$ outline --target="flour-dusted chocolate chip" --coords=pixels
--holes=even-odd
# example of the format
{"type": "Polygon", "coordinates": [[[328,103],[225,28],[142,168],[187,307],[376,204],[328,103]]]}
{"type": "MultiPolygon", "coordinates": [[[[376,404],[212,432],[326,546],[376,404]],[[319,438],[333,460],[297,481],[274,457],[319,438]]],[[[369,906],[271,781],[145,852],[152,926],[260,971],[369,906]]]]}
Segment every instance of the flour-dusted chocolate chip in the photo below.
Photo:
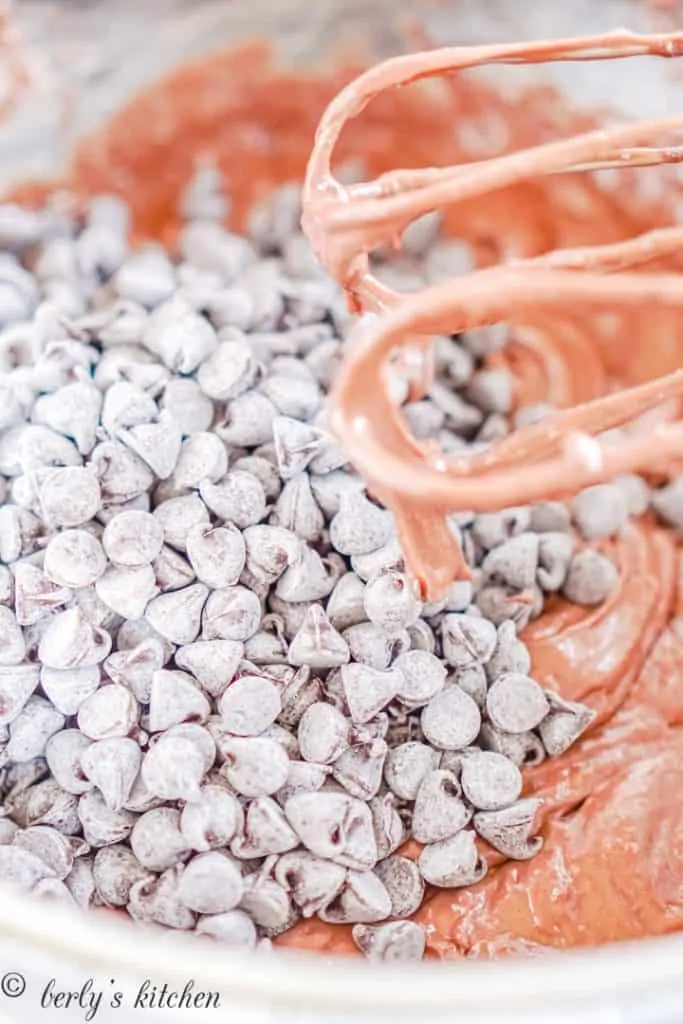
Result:
{"type": "Polygon", "coordinates": [[[404,570],[403,553],[398,538],[392,534],[387,541],[380,547],[365,554],[351,556],[351,567],[364,583],[368,583],[380,573],[392,571],[402,572],[404,570]]]}
{"type": "Polygon", "coordinates": [[[50,736],[45,747],[45,759],[52,775],[61,788],[67,792],[79,796],[91,789],[93,785],[87,777],[81,765],[81,757],[90,745],[92,741],[77,729],[64,729],[50,736]]]}
{"type": "Polygon", "coordinates": [[[124,844],[116,844],[97,849],[93,862],[92,871],[94,884],[99,897],[106,906],[125,907],[129,900],[132,887],[139,882],[151,882],[155,876],[140,863],[133,852],[124,844]]]}
{"type": "Polygon", "coordinates": [[[473,824],[477,833],[499,852],[514,860],[528,860],[539,852],[544,842],[541,836],[532,837],[541,803],[538,799],[530,798],[518,802],[504,809],[478,812],[474,815],[473,824]]]}
{"type": "Polygon", "coordinates": [[[322,535],[325,525],[324,516],[313,495],[309,477],[306,473],[299,473],[286,482],[276,502],[272,520],[282,527],[290,530],[303,540],[311,542],[318,540],[322,535]]]}
{"type": "Polygon", "coordinates": [[[392,911],[392,916],[400,918],[408,918],[419,909],[423,899],[425,886],[420,870],[416,862],[400,855],[393,855],[378,863],[375,868],[375,872],[383,883],[391,899],[392,911]]]}
{"type": "Polygon", "coordinates": [[[127,502],[146,492],[153,485],[154,476],[150,467],[132,451],[118,441],[103,441],[95,447],[91,455],[90,466],[98,480],[102,502],[119,505],[127,502]]]}
{"type": "MultiPolygon", "coordinates": [[[[343,494],[361,494],[365,488],[364,482],[361,477],[345,470],[333,470],[323,475],[311,477],[311,486],[317,502],[328,519],[330,519],[339,511],[343,494]]],[[[363,558],[368,556],[357,556],[363,558]]]]}
{"type": "Polygon", "coordinates": [[[144,248],[130,255],[114,276],[113,285],[119,295],[151,308],[170,297],[175,287],[175,275],[173,266],[161,247],[149,244],[144,248]]]}
{"type": "Polygon", "coordinates": [[[383,860],[397,850],[407,837],[406,827],[397,807],[397,801],[392,793],[385,793],[372,798],[368,803],[372,818],[373,828],[377,849],[377,860],[383,860]]]}
{"type": "Polygon", "coordinates": [[[34,826],[18,831],[14,836],[12,842],[14,846],[32,853],[52,869],[52,874],[61,881],[65,879],[71,870],[74,862],[74,846],[69,838],[49,826],[34,826]]]}
{"type": "Polygon", "coordinates": [[[434,843],[448,838],[466,826],[471,819],[473,813],[462,798],[462,790],[455,775],[447,771],[435,770],[425,774],[416,794],[412,820],[412,833],[414,838],[423,843],[434,843]]]}
{"type": "Polygon", "coordinates": [[[59,732],[65,725],[65,717],[48,701],[36,695],[32,695],[18,714],[9,725],[9,739],[5,747],[4,753],[10,762],[22,763],[43,756],[50,737],[59,732]]]}
{"type": "Polygon", "coordinates": [[[589,607],[601,604],[615,591],[619,578],[618,570],[608,558],[596,551],[585,549],[572,558],[562,590],[563,595],[572,602],[589,607]]]}
{"type": "Polygon", "coordinates": [[[481,714],[474,700],[456,685],[451,684],[438,693],[423,709],[420,720],[423,732],[428,742],[442,750],[457,750],[468,746],[478,735],[481,723],[481,714]]]}
{"type": "Polygon", "coordinates": [[[126,566],[148,565],[160,555],[164,535],[162,522],[150,513],[141,511],[124,511],[112,517],[106,526],[102,538],[102,544],[107,555],[114,564],[126,566]]]}
{"type": "Polygon", "coordinates": [[[369,581],[364,591],[364,607],[368,619],[376,624],[389,634],[399,633],[418,619],[422,606],[411,580],[404,574],[388,571],[378,575],[369,581]]]}
{"type": "Polygon", "coordinates": [[[40,678],[40,670],[38,665],[24,663],[18,666],[0,666],[0,726],[5,726],[12,722],[20,713],[39,684],[40,678]]]}
{"type": "Polygon", "coordinates": [[[163,593],[180,589],[196,581],[196,576],[188,560],[169,546],[164,543],[159,554],[151,565],[154,571],[156,587],[163,593]]]}
{"type": "Polygon", "coordinates": [[[216,433],[229,445],[250,448],[271,442],[273,431],[273,423],[278,411],[276,407],[268,397],[256,390],[249,390],[227,402],[223,418],[215,426],[216,433]]]}
{"type": "Polygon", "coordinates": [[[341,576],[327,600],[326,611],[332,625],[341,632],[348,628],[366,620],[366,614],[364,604],[365,584],[354,572],[348,572],[341,576]]]}
{"type": "Polygon", "coordinates": [[[232,465],[233,469],[249,473],[260,481],[268,503],[275,501],[281,492],[283,484],[277,468],[268,458],[262,455],[244,455],[236,459],[232,465]]]}
{"type": "Polygon", "coordinates": [[[155,582],[155,573],[150,565],[133,567],[121,567],[111,566],[105,570],[95,583],[95,591],[98,598],[108,609],[123,618],[134,620],[142,617],[150,601],[160,593],[155,582]]]}
{"type": "Polygon", "coordinates": [[[397,688],[396,695],[399,701],[410,708],[416,708],[424,705],[434,698],[443,688],[446,678],[446,670],[439,658],[429,652],[412,650],[398,655],[393,662],[392,669],[400,674],[401,679],[397,688]]]}
{"type": "Polygon", "coordinates": [[[471,528],[472,537],[484,550],[488,551],[509,539],[518,536],[529,529],[531,517],[530,509],[525,506],[521,506],[494,513],[486,513],[476,516],[471,528]]]}
{"type": "Polygon", "coordinates": [[[160,807],[142,814],[135,822],[130,835],[130,844],[133,854],[144,868],[156,872],[163,871],[189,856],[190,847],[180,830],[180,812],[173,807],[160,807]]]}
{"type": "Polygon", "coordinates": [[[273,937],[286,931],[295,923],[297,916],[287,891],[274,879],[259,873],[254,873],[244,878],[244,892],[240,905],[241,909],[246,911],[267,937],[273,937]]]}
{"type": "Polygon", "coordinates": [[[360,799],[368,800],[377,795],[381,785],[383,769],[388,748],[386,742],[380,738],[373,738],[363,742],[355,742],[337,758],[332,767],[332,777],[351,795],[360,799]]]}
{"type": "Polygon", "coordinates": [[[224,726],[231,733],[237,736],[257,736],[275,722],[281,710],[280,690],[273,681],[262,677],[243,675],[228,687],[221,698],[218,705],[224,726]]]}
{"type": "Polygon", "coordinates": [[[75,860],[70,872],[64,880],[64,884],[71,896],[72,901],[80,908],[84,910],[89,910],[100,905],[101,901],[96,888],[93,873],[93,859],[82,856],[75,860]]]}
{"type": "Polygon", "coordinates": [[[153,672],[149,696],[149,713],[146,727],[153,733],[160,733],[175,725],[187,722],[203,723],[207,720],[211,711],[210,703],[190,674],[177,670],[169,670],[161,668],[153,672]]]}
{"type": "Polygon", "coordinates": [[[99,483],[93,469],[77,466],[66,466],[52,470],[44,477],[39,489],[39,498],[42,515],[47,523],[53,527],[77,527],[87,522],[98,512],[102,499],[99,483]]]}
{"type": "Polygon", "coordinates": [[[54,876],[53,868],[34,853],[14,845],[2,845],[0,849],[0,870],[4,882],[30,892],[43,879],[54,876]]]}
{"type": "MultiPolygon", "coordinates": [[[[283,747],[288,756],[293,759],[299,759],[300,752],[296,736],[287,729],[276,723],[271,725],[261,734],[263,738],[273,740],[283,747]]],[[[287,777],[289,777],[291,762],[287,769],[287,777]]]]}
{"type": "Polygon", "coordinates": [[[179,878],[178,889],[178,897],[183,905],[194,912],[207,914],[224,912],[234,909],[240,902],[244,890],[243,879],[238,868],[229,857],[218,851],[199,854],[186,865],[179,878]]]}
{"type": "Polygon", "coordinates": [[[653,491],[651,501],[653,509],[665,524],[677,530],[683,529],[683,477],[679,476],[663,486],[653,491]]]}
{"type": "Polygon", "coordinates": [[[318,913],[331,903],[340,892],[346,876],[346,870],[341,866],[320,858],[305,850],[297,850],[285,854],[279,858],[274,870],[276,880],[288,893],[303,917],[308,918],[318,913]]]}
{"type": "Polygon", "coordinates": [[[447,614],[441,624],[443,655],[447,663],[455,667],[464,666],[474,662],[487,663],[495,649],[497,636],[495,626],[485,618],[469,614],[447,614]]]}
{"type": "Polygon", "coordinates": [[[189,374],[203,366],[214,358],[218,344],[215,331],[206,318],[195,313],[179,295],[156,308],[147,322],[143,340],[146,347],[161,359],[163,364],[177,374],[189,374]]]}
{"type": "Polygon", "coordinates": [[[544,760],[546,753],[542,742],[538,735],[532,731],[512,734],[496,728],[488,722],[483,722],[479,738],[479,742],[482,748],[501,753],[519,767],[530,767],[540,763],[544,760]]]}
{"type": "Polygon", "coordinates": [[[486,703],[486,710],[494,726],[508,733],[523,733],[537,727],[549,712],[550,706],[541,686],[530,677],[519,673],[505,673],[497,678],[492,684],[489,690],[486,703]]]}
{"type": "Polygon", "coordinates": [[[532,532],[525,532],[506,541],[492,549],[483,560],[482,567],[484,580],[493,584],[507,586],[523,591],[531,587],[535,580],[539,557],[539,535],[532,532]]]}
{"type": "Polygon", "coordinates": [[[549,702],[550,711],[538,727],[538,731],[546,751],[551,756],[557,756],[563,754],[590,726],[596,718],[596,712],[584,704],[577,702],[568,701],[550,691],[546,691],[546,696],[549,702]]]}
{"type": "Polygon", "coordinates": [[[62,902],[69,906],[74,906],[74,900],[69,889],[65,883],[56,878],[51,877],[42,879],[38,881],[31,891],[32,895],[38,898],[46,899],[55,902],[62,902]]]}
{"type": "Polygon", "coordinates": [[[22,629],[18,622],[14,613],[11,609],[0,605],[0,667],[17,666],[21,664],[26,652],[26,645],[22,629]]]}
{"type": "Polygon", "coordinates": [[[644,515],[650,505],[652,492],[647,482],[642,477],[635,474],[624,474],[614,479],[613,483],[620,489],[626,498],[629,515],[636,517],[644,515]]]}
{"type": "Polygon", "coordinates": [[[80,705],[77,716],[78,726],[85,735],[94,740],[99,740],[117,736],[124,737],[130,735],[138,721],[140,708],[137,701],[130,690],[120,684],[112,683],[100,687],[80,705]]]}
{"type": "Polygon", "coordinates": [[[425,846],[418,859],[418,864],[423,877],[428,884],[443,888],[459,888],[474,884],[482,880],[487,871],[487,863],[478,853],[475,838],[475,833],[467,828],[442,841],[425,846]]]}
{"type": "Polygon", "coordinates": [[[283,707],[278,720],[283,725],[292,729],[299,724],[305,711],[323,695],[323,684],[311,674],[311,670],[306,666],[302,666],[294,674],[291,680],[285,684],[281,695],[283,707]]]}
{"type": "Polygon", "coordinates": [[[224,760],[222,771],[230,785],[240,794],[247,797],[254,797],[272,795],[284,785],[288,774],[289,758],[283,746],[275,740],[264,737],[233,737],[220,744],[220,752],[224,760]]]}
{"type": "Polygon", "coordinates": [[[321,791],[312,793],[303,793],[292,797],[287,802],[284,809],[287,819],[301,841],[312,853],[346,867],[361,870],[373,868],[377,860],[377,846],[374,833],[371,812],[363,801],[341,793],[321,791]]]}
{"type": "Polygon", "coordinates": [[[246,562],[246,549],[244,539],[238,528],[229,523],[222,527],[212,527],[199,523],[189,531],[186,540],[186,547],[188,559],[200,581],[213,589],[218,589],[235,585],[238,581],[246,562]]]}
{"type": "Polygon", "coordinates": [[[411,650],[418,650],[425,651],[430,654],[434,654],[436,650],[436,640],[434,632],[429,624],[422,619],[418,619],[412,626],[408,627],[406,631],[410,639],[411,650]]]}
{"type": "Polygon", "coordinates": [[[387,919],[391,912],[391,903],[389,895],[380,879],[371,871],[349,870],[339,893],[328,906],[320,910],[319,916],[323,921],[334,924],[373,923],[387,919]]]}
{"type": "Polygon", "coordinates": [[[256,927],[248,914],[241,910],[237,909],[225,913],[200,917],[196,925],[195,934],[212,938],[224,944],[229,948],[252,950],[256,947],[257,939],[256,927]]]}
{"type": "Polygon", "coordinates": [[[573,551],[574,546],[572,537],[566,533],[546,533],[540,537],[538,565],[536,576],[538,584],[547,592],[554,592],[560,589],[565,582],[573,551]]]}
{"type": "Polygon", "coordinates": [[[397,660],[399,656],[410,649],[410,637],[407,631],[403,632],[396,637],[388,636],[381,628],[370,622],[361,622],[344,630],[343,638],[348,647],[351,660],[371,667],[377,670],[388,669],[393,660],[397,660]]]}
{"type": "Polygon", "coordinates": [[[572,501],[572,515],[581,534],[588,540],[593,540],[608,537],[618,532],[627,521],[629,512],[628,502],[622,490],[613,484],[600,484],[585,488],[572,501]]]}
{"type": "Polygon", "coordinates": [[[94,789],[90,789],[78,799],[78,817],[81,823],[84,837],[87,843],[93,847],[100,847],[122,842],[130,836],[136,817],[129,811],[122,809],[115,811],[108,808],[101,794],[94,789]]]}
{"type": "Polygon", "coordinates": [[[463,612],[467,610],[472,603],[473,591],[473,585],[471,580],[456,580],[451,585],[444,599],[444,610],[450,612],[463,612]]]}
{"type": "Polygon", "coordinates": [[[187,587],[156,596],[146,605],[145,616],[152,628],[165,639],[175,644],[190,644],[196,640],[200,632],[202,617],[209,593],[208,587],[201,583],[196,583],[187,587]]]}
{"type": "Polygon", "coordinates": [[[257,524],[246,529],[243,534],[246,548],[246,570],[252,579],[269,587],[279,579],[287,569],[299,559],[302,551],[302,542],[291,531],[279,526],[257,524]]]}
{"type": "Polygon", "coordinates": [[[324,433],[312,425],[289,416],[276,416],[273,422],[273,435],[278,467],[282,480],[288,480],[303,472],[315,456],[320,453],[325,441],[324,433]]]}
{"type": "Polygon", "coordinates": [[[241,860],[268,857],[281,854],[298,847],[299,839],[287,821],[281,808],[275,800],[267,796],[261,796],[251,801],[245,811],[243,823],[232,840],[230,849],[233,855],[241,860]]]}
{"type": "Polygon", "coordinates": [[[209,594],[202,616],[202,638],[206,640],[219,639],[244,642],[257,632],[261,619],[261,604],[257,595],[244,586],[237,585],[215,590],[209,594]]]}
{"type": "Polygon", "coordinates": [[[12,793],[6,800],[5,809],[21,827],[28,827],[32,825],[46,825],[54,827],[66,835],[74,835],[81,831],[81,823],[77,812],[78,802],[76,796],[66,791],[52,777],[39,781],[20,792],[12,793]]]}
{"type": "Polygon", "coordinates": [[[192,527],[198,524],[210,525],[210,518],[207,506],[199,495],[193,493],[169,498],[156,505],[153,515],[162,528],[165,543],[181,552],[185,551],[187,534],[192,527]]]}
{"type": "Polygon", "coordinates": [[[144,755],[141,766],[141,778],[151,793],[166,800],[181,800],[193,802],[201,798],[201,784],[214,762],[216,752],[214,742],[207,730],[198,725],[187,723],[173,726],[157,736],[144,755]]]}
{"type": "Polygon", "coordinates": [[[175,654],[175,662],[178,667],[191,673],[210,696],[214,698],[220,697],[235,676],[244,652],[244,644],[239,641],[220,639],[200,640],[178,648],[175,654]]]}
{"type": "Polygon", "coordinates": [[[476,808],[484,811],[501,809],[512,804],[519,798],[522,788],[522,776],[518,767],[502,754],[491,751],[482,751],[466,758],[463,762],[460,780],[464,796],[476,808]]]}
{"type": "Polygon", "coordinates": [[[34,625],[51,611],[66,604],[72,597],[70,590],[54,583],[38,568],[27,562],[19,562],[14,570],[14,604],[17,621],[22,626],[34,625]]]}
{"type": "Polygon", "coordinates": [[[449,682],[454,683],[464,692],[474,700],[478,707],[482,712],[485,706],[487,693],[487,677],[485,669],[481,664],[476,662],[457,669],[450,678],[449,682]]]}
{"type": "Polygon", "coordinates": [[[509,619],[498,625],[496,645],[490,659],[486,664],[485,670],[490,683],[503,673],[520,673],[527,676],[531,668],[531,658],[528,650],[523,642],[518,638],[514,623],[509,619]]]}
{"type": "Polygon", "coordinates": [[[175,867],[167,870],[154,880],[134,883],[131,889],[127,909],[129,915],[136,921],[155,924],[175,929],[188,930],[193,927],[196,919],[194,913],[184,906],[179,898],[179,889],[180,867],[175,867]]]}
{"type": "Polygon", "coordinates": [[[265,516],[266,508],[265,492],[259,479],[251,474],[240,470],[233,470],[214,484],[208,478],[200,483],[199,492],[207,507],[216,515],[226,522],[232,523],[240,529],[244,529],[257,523],[265,516]]]}
{"type": "Polygon", "coordinates": [[[389,962],[405,962],[420,961],[423,957],[426,945],[426,932],[423,926],[411,921],[395,921],[382,925],[354,924],[351,934],[356,945],[369,960],[389,962]]]}
{"type": "Polygon", "coordinates": [[[404,677],[396,669],[380,671],[363,664],[350,663],[340,667],[341,679],[352,720],[356,723],[368,722],[373,718],[394,699],[404,683],[404,677]]]}
{"type": "Polygon", "coordinates": [[[377,550],[389,540],[391,532],[391,523],[388,513],[371,502],[361,493],[348,493],[341,496],[339,510],[330,522],[330,539],[336,550],[345,555],[352,556],[364,555],[377,550]]]}
{"type": "Polygon", "coordinates": [[[414,741],[410,741],[392,747],[388,753],[384,768],[385,781],[393,793],[402,800],[414,801],[424,777],[439,766],[439,752],[426,744],[414,741]]]}
{"type": "Polygon", "coordinates": [[[125,807],[139,772],[142,756],[140,749],[136,741],[125,737],[112,737],[94,742],[84,749],[81,755],[80,762],[83,773],[100,792],[108,808],[113,811],[118,811],[125,807]]]}
{"type": "MultiPolygon", "coordinates": [[[[111,680],[130,689],[139,703],[149,704],[154,673],[163,667],[165,659],[164,645],[158,640],[151,637],[131,648],[113,652],[105,661],[103,666],[104,670],[111,680]]],[[[91,678],[85,676],[81,683],[84,693],[82,698],[78,692],[74,695],[75,710],[65,713],[74,713],[86,697],[97,688],[100,673],[96,673],[93,686],[91,678]],[[91,689],[87,692],[89,685],[91,689]]],[[[53,688],[60,684],[60,680],[52,681],[55,675],[66,676],[66,673],[56,673],[50,671],[50,684],[53,688]]],[[[82,674],[92,670],[80,669],[82,674]]],[[[42,679],[43,688],[46,689],[46,681],[42,679]]],[[[54,701],[55,697],[48,693],[54,701]]]]}
{"type": "Polygon", "coordinates": [[[286,782],[276,793],[275,797],[283,807],[289,798],[302,792],[316,792],[322,789],[331,771],[327,765],[297,760],[290,760],[286,782]]]}
{"type": "Polygon", "coordinates": [[[43,665],[56,669],[68,669],[92,666],[101,662],[107,657],[111,649],[111,637],[106,631],[93,626],[79,608],[71,608],[52,617],[41,637],[38,648],[38,656],[43,665]]]}
{"type": "Polygon", "coordinates": [[[570,513],[565,503],[557,501],[544,501],[531,506],[531,513],[530,527],[533,532],[541,534],[548,532],[554,533],[559,532],[567,532],[570,528],[571,520],[570,513]]]}
{"type": "Polygon", "coordinates": [[[85,530],[67,529],[51,538],[46,548],[43,566],[46,576],[59,586],[72,588],[87,587],[93,584],[104,573],[107,562],[102,546],[95,536],[85,530]]]}
{"type": "Polygon", "coordinates": [[[226,846],[234,836],[242,817],[242,811],[238,800],[225,786],[207,783],[201,787],[198,799],[191,803],[186,803],[182,811],[180,822],[180,831],[189,845],[198,852],[204,852],[226,846]]]}
{"type": "Polygon", "coordinates": [[[299,548],[296,557],[286,569],[276,584],[275,593],[282,600],[297,603],[321,601],[330,594],[342,570],[338,560],[330,558],[324,560],[312,547],[305,544],[299,548]]]}
{"type": "Polygon", "coordinates": [[[183,435],[190,436],[196,432],[208,430],[212,423],[214,415],[213,402],[201,390],[196,380],[189,377],[171,378],[166,384],[161,399],[161,406],[171,412],[183,435]]]}
{"type": "Polygon", "coordinates": [[[288,645],[281,622],[276,619],[265,617],[262,625],[267,626],[245,642],[245,660],[257,665],[273,665],[277,664],[285,666],[287,663],[288,645]]]}
{"type": "Polygon", "coordinates": [[[104,430],[112,437],[118,437],[123,429],[152,423],[158,415],[158,408],[152,396],[143,389],[128,381],[119,381],[111,385],[104,396],[101,420],[104,430]]]}
{"type": "Polygon", "coordinates": [[[312,704],[306,709],[298,723],[297,736],[301,756],[306,760],[321,764],[333,763],[349,746],[350,724],[343,714],[330,704],[320,701],[312,704]]]}
{"type": "Polygon", "coordinates": [[[317,604],[311,604],[305,612],[301,626],[291,642],[288,655],[290,664],[297,666],[306,665],[314,669],[334,668],[346,664],[350,659],[349,647],[346,641],[332,626],[322,606],[317,604]]]}

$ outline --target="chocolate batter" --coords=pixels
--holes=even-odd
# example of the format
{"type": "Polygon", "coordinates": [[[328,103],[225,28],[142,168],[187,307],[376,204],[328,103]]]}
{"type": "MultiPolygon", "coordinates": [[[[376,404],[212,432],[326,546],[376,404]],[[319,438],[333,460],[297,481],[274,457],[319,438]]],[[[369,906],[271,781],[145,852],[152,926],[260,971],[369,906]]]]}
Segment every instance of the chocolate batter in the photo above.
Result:
{"type": "MultiPolygon", "coordinates": [[[[665,933],[683,927],[683,690],[679,677],[683,654],[683,612],[679,590],[681,564],[674,536],[646,520],[625,529],[613,552],[621,573],[620,587],[603,606],[589,611],[558,601],[526,631],[536,678],[566,698],[584,700],[599,713],[594,728],[565,756],[527,772],[525,791],[543,796],[544,850],[529,863],[495,861],[482,884],[465,891],[431,893],[416,917],[429,926],[429,955],[446,958],[540,951],[665,933]]],[[[179,195],[199,154],[215,154],[232,195],[237,226],[252,203],[281,181],[303,180],[315,128],[326,104],[360,69],[345,69],[304,78],[273,70],[265,46],[256,45],[186,66],[139,97],[96,136],[81,144],[63,187],[78,197],[104,191],[119,192],[131,203],[137,236],[174,242],[179,195]]],[[[626,287],[603,291],[610,316],[579,303],[571,288],[557,301],[542,303],[513,327],[513,341],[502,358],[516,376],[518,401],[547,399],[564,408],[673,371],[680,364],[683,340],[681,259],[670,248],[645,270],[667,271],[664,277],[634,274],[626,287]]],[[[608,186],[591,175],[521,176],[487,194],[474,194],[447,210],[446,231],[467,241],[484,269],[509,256],[530,258],[556,249],[619,243],[670,223],[676,183],[666,181],[660,198],[645,200],[638,191],[635,169],[625,169],[608,186]]],[[[555,93],[541,87],[513,100],[459,76],[450,88],[397,90],[382,94],[344,134],[336,150],[340,161],[362,154],[369,175],[377,177],[395,168],[461,164],[480,157],[454,128],[470,123],[504,126],[507,152],[594,127],[587,116],[570,112],[555,93]]],[[[355,953],[348,929],[306,920],[278,940],[278,944],[332,952],[355,953]]],[[[680,427],[659,428],[662,442],[670,445],[659,469],[670,468],[671,451],[682,454],[680,427]]],[[[641,392],[642,409],[682,390],[677,376],[661,390],[641,392]]],[[[514,304],[509,297],[498,308],[486,307],[484,320],[507,315],[514,304]]],[[[26,187],[18,198],[38,200],[46,189],[26,187]]],[[[644,142],[634,133],[622,137],[623,146],[644,142]]],[[[548,270],[548,295],[558,282],[548,270]]],[[[629,418],[634,407],[628,406],[615,419],[629,418]]],[[[657,452],[650,433],[649,464],[657,452]]],[[[542,435],[531,437],[543,455],[542,435]]],[[[449,563],[447,577],[458,567],[457,557],[449,563]]]]}

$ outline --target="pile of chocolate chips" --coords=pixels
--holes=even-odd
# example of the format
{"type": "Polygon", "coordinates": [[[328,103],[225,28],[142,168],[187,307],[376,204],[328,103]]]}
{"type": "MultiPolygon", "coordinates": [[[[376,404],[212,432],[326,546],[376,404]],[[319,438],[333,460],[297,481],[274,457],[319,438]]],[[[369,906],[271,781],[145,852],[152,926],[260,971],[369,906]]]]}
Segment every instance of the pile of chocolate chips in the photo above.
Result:
{"type": "MultiPolygon", "coordinates": [[[[682,490],[676,482],[655,495],[635,476],[581,492],[569,507],[555,501],[483,516],[459,511],[451,518],[474,572],[473,582],[455,582],[443,601],[423,604],[406,574],[391,515],[372,501],[327,429],[325,400],[351,326],[341,293],[319,270],[299,229],[299,187],[285,186],[254,211],[245,237],[222,228],[229,206],[215,171],[204,165],[185,191],[177,259],[156,245],[128,249],[129,209],[117,197],[96,197],[81,218],[50,204],[39,211],[0,206],[0,877],[34,894],[87,908],[116,907],[134,919],[212,937],[236,947],[263,948],[303,916],[353,924],[358,947],[375,959],[420,959],[426,946],[423,927],[409,920],[426,888],[475,885],[487,871],[480,838],[507,857],[527,860],[540,850],[536,800],[523,797],[523,767],[565,752],[593,720],[593,712],[543,688],[519,632],[557,592],[580,604],[598,605],[617,585],[617,569],[589,543],[613,534],[652,502],[669,521],[681,526],[682,490]],[[416,861],[399,852],[410,836],[423,845],[416,861]]],[[[485,357],[507,341],[504,329],[436,339],[438,377],[425,400],[408,402],[408,382],[397,374],[391,384],[412,432],[453,452],[475,450],[548,411],[540,406],[512,411],[512,379],[485,367],[485,357]]],[[[379,266],[388,281],[432,280],[463,260],[463,246],[440,238],[438,217],[427,217],[409,230],[403,255],[379,266]]]]}

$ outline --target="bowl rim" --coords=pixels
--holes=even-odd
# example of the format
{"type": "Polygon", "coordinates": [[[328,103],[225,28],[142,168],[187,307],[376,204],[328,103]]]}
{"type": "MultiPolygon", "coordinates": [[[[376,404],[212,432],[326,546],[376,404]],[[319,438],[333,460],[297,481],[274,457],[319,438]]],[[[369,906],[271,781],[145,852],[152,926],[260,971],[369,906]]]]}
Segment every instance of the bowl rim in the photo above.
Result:
{"type": "Polygon", "coordinates": [[[229,994],[233,1012],[238,999],[244,1007],[264,1007],[338,1013],[372,1011],[429,1014],[465,1012],[475,1015],[533,1012],[594,1006],[598,1003],[633,1005],[641,998],[649,1002],[655,994],[679,997],[683,1007],[683,934],[613,944],[585,950],[555,951],[543,956],[496,961],[423,962],[419,964],[375,965],[363,960],[287,950],[250,954],[231,951],[208,941],[200,946],[185,933],[172,933],[24,895],[0,886],[0,940],[14,939],[29,951],[67,960],[69,965],[104,974],[116,972],[132,981],[150,976],[170,985],[188,980],[188,966],[198,989],[229,994]]]}

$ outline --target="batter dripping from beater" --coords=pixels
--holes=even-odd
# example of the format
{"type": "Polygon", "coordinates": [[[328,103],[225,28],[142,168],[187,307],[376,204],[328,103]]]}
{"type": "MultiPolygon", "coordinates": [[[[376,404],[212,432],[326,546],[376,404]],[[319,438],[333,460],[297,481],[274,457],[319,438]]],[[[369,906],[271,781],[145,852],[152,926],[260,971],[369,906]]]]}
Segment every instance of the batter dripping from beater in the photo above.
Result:
{"type": "MultiPolygon", "coordinates": [[[[354,463],[377,495],[396,515],[407,561],[430,598],[469,571],[445,517],[454,508],[486,511],[562,494],[628,471],[665,470],[682,454],[683,432],[678,422],[659,422],[611,447],[588,436],[637,418],[683,391],[678,352],[657,366],[671,375],[571,408],[495,443],[475,457],[448,460],[410,439],[383,381],[385,365],[400,346],[418,344],[427,358],[429,341],[414,342],[416,336],[472,329],[504,318],[531,330],[532,349],[548,368],[578,340],[571,327],[598,308],[682,307],[683,286],[679,275],[604,275],[678,252],[683,234],[677,226],[602,247],[555,251],[539,257],[523,235],[515,259],[405,297],[388,291],[371,275],[367,255],[375,246],[395,241],[411,220],[445,203],[461,203],[535,176],[560,172],[681,160],[681,149],[644,145],[683,125],[681,117],[646,125],[595,132],[466,167],[394,172],[372,182],[342,189],[330,174],[330,156],[342,126],[382,89],[430,75],[485,63],[621,57],[644,52],[670,56],[681,53],[680,37],[638,39],[625,32],[608,36],[538,45],[444,50],[401,58],[373,69],[339,95],[323,116],[309,168],[304,196],[304,226],[322,263],[344,284],[352,307],[381,314],[348,354],[332,395],[334,424],[354,463]]],[[[535,672],[558,685],[563,696],[591,702],[601,726],[558,764],[543,765],[531,772],[527,792],[542,797],[547,843],[541,856],[530,864],[505,863],[467,893],[435,893],[415,916],[431,933],[431,951],[440,955],[496,956],[508,952],[604,942],[681,927],[683,834],[679,809],[664,795],[680,784],[683,735],[667,726],[681,723],[682,706],[662,671],[667,658],[680,656],[680,620],[676,617],[655,644],[654,620],[668,616],[676,581],[669,568],[674,556],[668,536],[635,529],[621,544],[622,590],[618,598],[582,623],[562,608],[530,629],[535,672]],[[622,631],[616,618],[627,612],[630,630],[622,631]]],[[[613,387],[642,380],[642,363],[630,362],[616,338],[596,331],[593,338],[613,387]]],[[[336,949],[339,942],[308,922],[283,941],[336,949]]],[[[429,382],[429,364],[424,360],[422,385],[429,382]]]]}

